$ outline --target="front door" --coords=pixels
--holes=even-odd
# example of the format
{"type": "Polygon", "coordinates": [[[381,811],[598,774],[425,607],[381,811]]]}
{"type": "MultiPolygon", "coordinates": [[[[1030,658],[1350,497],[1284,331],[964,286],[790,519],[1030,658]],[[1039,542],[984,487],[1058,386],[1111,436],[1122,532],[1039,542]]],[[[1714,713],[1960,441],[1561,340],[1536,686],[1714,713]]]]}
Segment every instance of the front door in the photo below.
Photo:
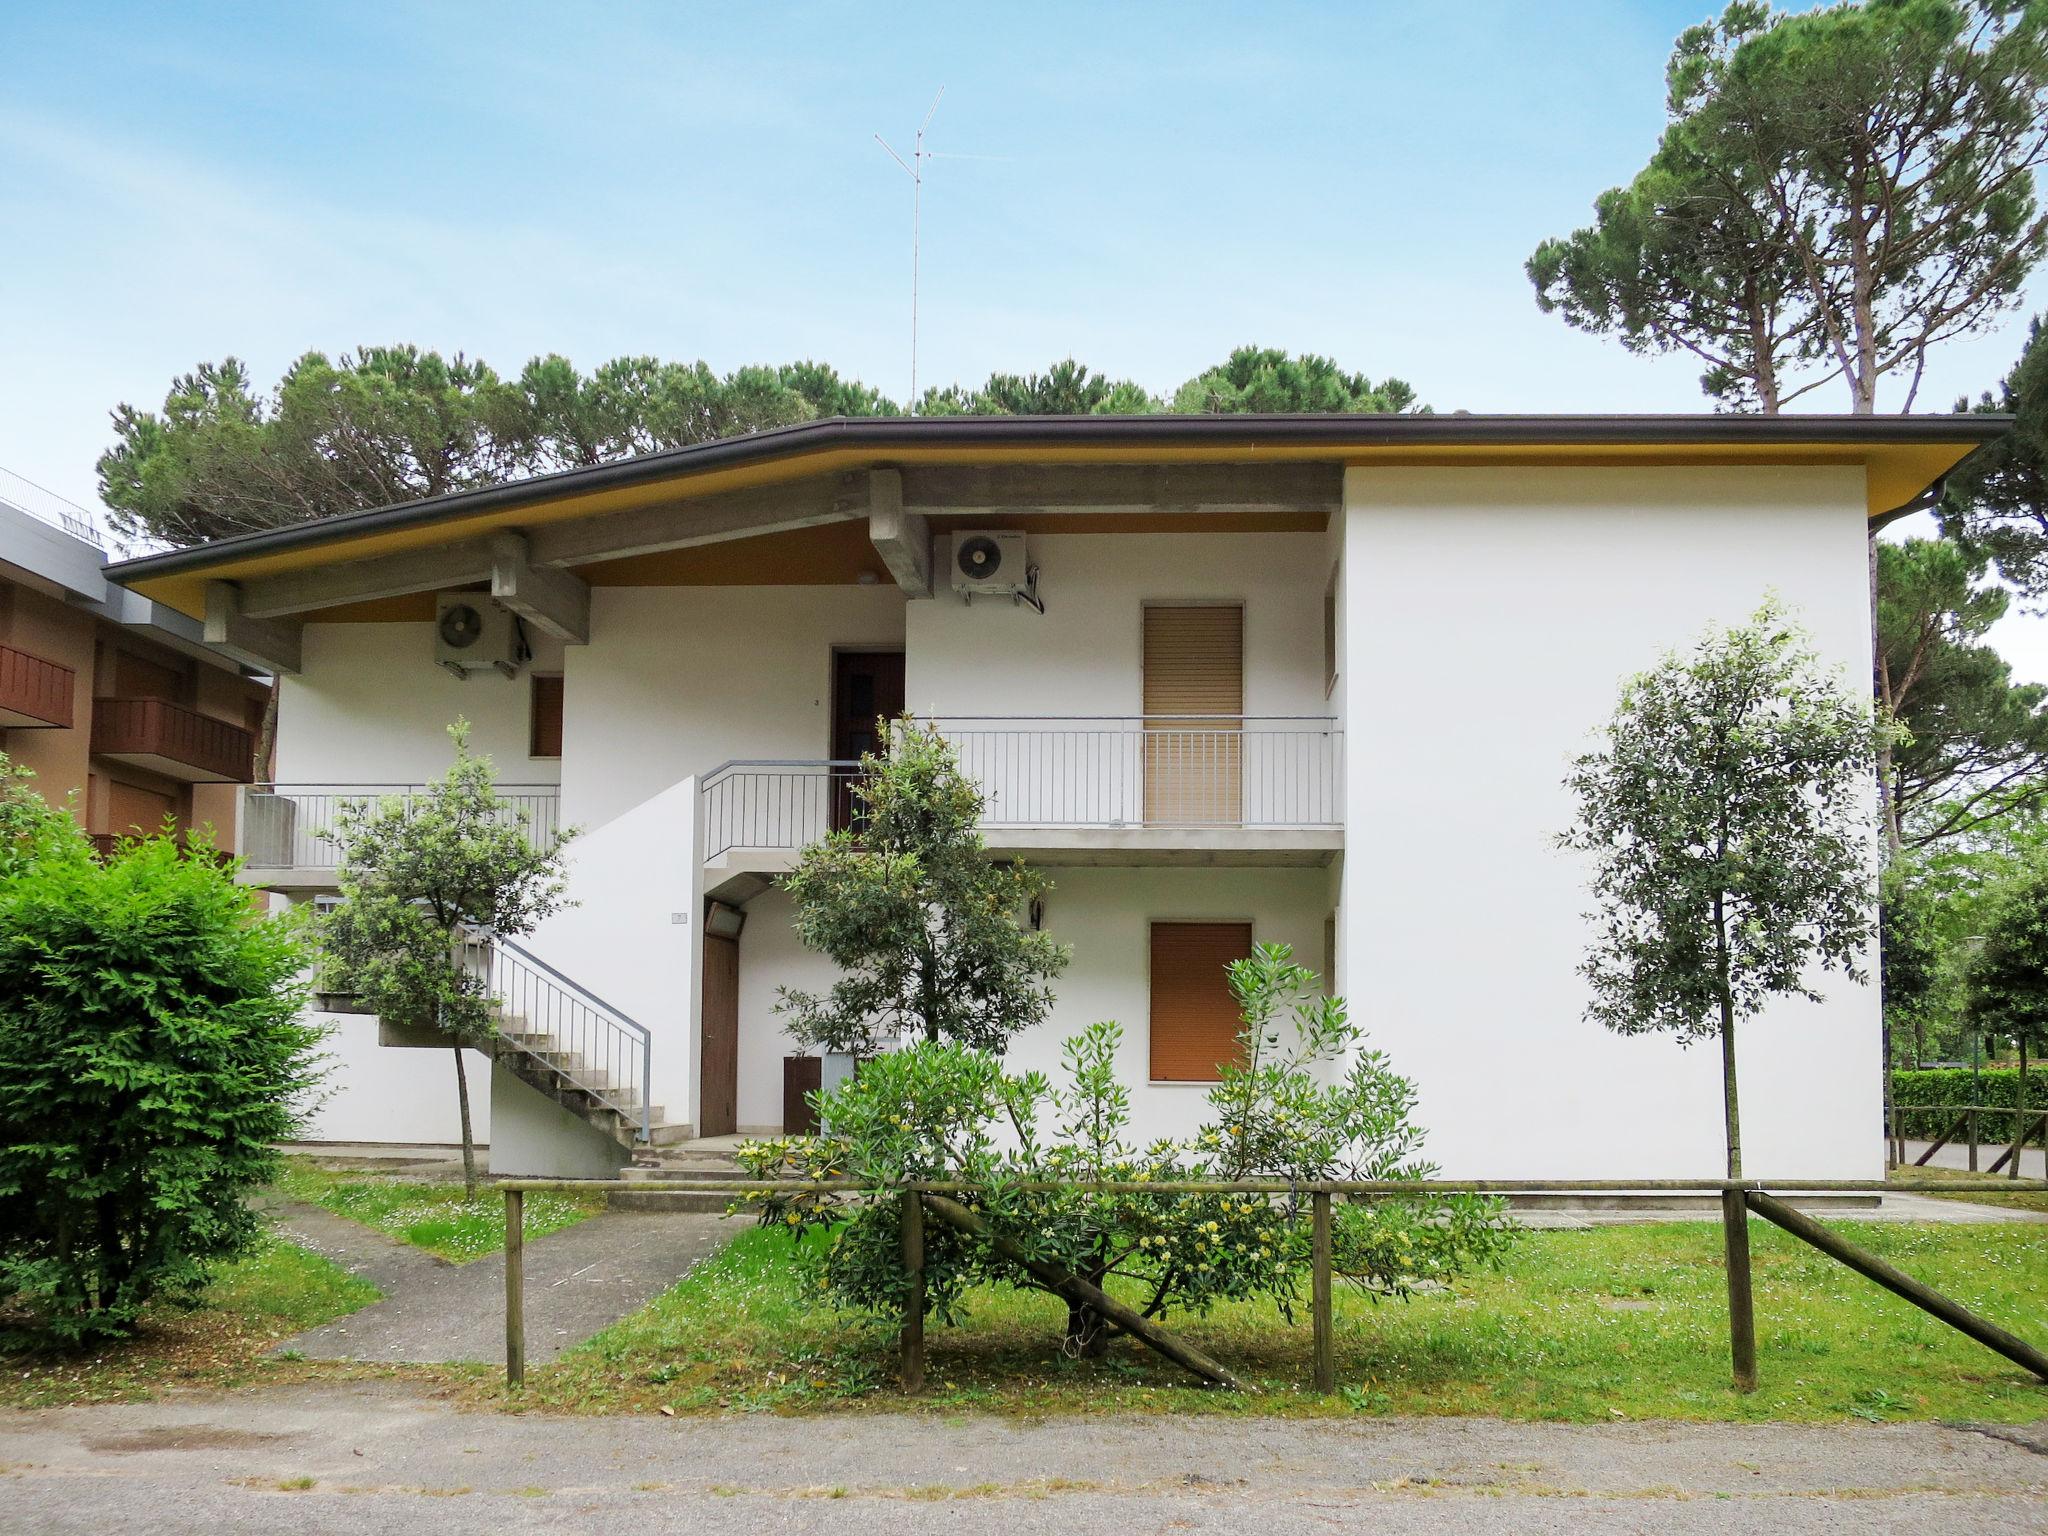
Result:
{"type": "Polygon", "coordinates": [[[736,1097],[737,1083],[739,940],[707,934],[704,939],[701,1024],[699,1136],[732,1135],[737,1129],[736,1097]]]}
{"type": "MultiPolygon", "coordinates": [[[[886,748],[885,723],[902,714],[905,702],[904,655],[899,651],[843,651],[835,653],[830,755],[836,763],[849,763],[886,748]]],[[[833,769],[832,830],[843,830],[854,822],[853,775],[849,769],[833,769]]]]}

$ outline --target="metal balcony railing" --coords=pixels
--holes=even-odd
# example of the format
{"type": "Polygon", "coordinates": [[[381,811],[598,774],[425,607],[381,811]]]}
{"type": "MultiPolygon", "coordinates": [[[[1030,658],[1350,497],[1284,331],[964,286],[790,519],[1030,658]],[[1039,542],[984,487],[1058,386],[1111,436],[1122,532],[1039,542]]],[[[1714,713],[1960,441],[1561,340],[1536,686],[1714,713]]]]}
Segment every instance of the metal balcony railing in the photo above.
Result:
{"type": "MultiPolygon", "coordinates": [[[[1343,732],[1334,719],[1323,717],[1185,717],[1167,721],[1125,717],[941,717],[931,721],[954,747],[963,770],[979,784],[985,800],[983,827],[990,829],[1112,829],[1162,827],[1237,829],[1328,829],[1342,824],[1343,732]]],[[[858,765],[852,762],[765,760],[728,762],[705,776],[702,785],[706,860],[738,848],[771,850],[803,847],[851,820],[858,765]]]]}
{"type": "Polygon", "coordinates": [[[8,505],[103,550],[108,543],[93,512],[4,467],[0,467],[0,504],[8,505]]]}
{"type": "MultiPolygon", "coordinates": [[[[343,804],[375,803],[391,797],[407,805],[428,790],[424,784],[258,784],[244,792],[241,842],[244,861],[250,869],[331,869],[337,867],[340,850],[331,839],[343,804]]],[[[529,842],[541,847],[558,833],[559,786],[552,785],[498,785],[497,794],[506,803],[505,820],[523,830],[529,842]]]]}

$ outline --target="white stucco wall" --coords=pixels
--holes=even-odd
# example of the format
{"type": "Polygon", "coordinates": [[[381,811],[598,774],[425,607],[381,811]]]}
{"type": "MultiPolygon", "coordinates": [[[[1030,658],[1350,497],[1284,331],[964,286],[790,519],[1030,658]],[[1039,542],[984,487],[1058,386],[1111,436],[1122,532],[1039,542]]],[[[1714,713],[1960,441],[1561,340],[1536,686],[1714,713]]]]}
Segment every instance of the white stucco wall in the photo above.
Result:
{"type": "MultiPolygon", "coordinates": [[[[1046,930],[1073,949],[1071,966],[1054,984],[1057,1000],[1051,1019],[1019,1039],[1008,1058],[1012,1071],[1044,1070],[1062,1085],[1061,1046],[1065,1038],[1102,1019],[1124,1025],[1122,1060],[1132,1091],[1132,1139],[1139,1144],[1162,1135],[1186,1135],[1203,1119],[1203,1090],[1195,1084],[1149,1085],[1149,924],[1154,921],[1252,921],[1255,942],[1288,942],[1302,962],[1320,970],[1327,891],[1326,870],[1311,869],[1061,868],[1050,871],[1054,887],[1046,902],[1046,930]]],[[[792,904],[777,890],[752,901],[741,941],[739,1119],[743,1131],[775,1131],[782,1123],[782,1060],[797,1049],[773,1010],[779,987],[823,991],[834,979],[831,965],[801,947],[791,926],[792,904]]]]}
{"type": "MultiPolygon", "coordinates": [[[[460,1144],[459,1101],[451,1050],[386,1047],[379,1045],[377,1019],[360,1015],[313,1012],[309,1020],[329,1030],[321,1050],[326,1073],[301,1138],[321,1142],[402,1142],[460,1144]]],[[[473,1136],[480,1145],[490,1142],[492,1063],[478,1052],[463,1053],[470,1093],[473,1136]]]]}
{"type": "Polygon", "coordinates": [[[905,599],[896,587],[597,588],[593,593],[590,644],[566,649],[563,808],[564,819],[593,829],[677,782],[734,758],[819,760],[829,755],[832,655],[835,648],[891,648],[903,644],[905,599]]]}
{"type": "Polygon", "coordinates": [[[530,671],[561,671],[563,646],[548,636],[533,634],[534,663],[509,680],[491,671],[460,679],[434,663],[432,623],[311,623],[304,628],[302,672],[281,679],[275,776],[280,784],[413,784],[441,776],[452,758],[446,728],[459,717],[469,721],[471,750],[491,757],[502,784],[547,784],[559,781],[560,761],[529,756],[530,671]]]}
{"type": "MultiPolygon", "coordinates": [[[[1560,779],[1611,713],[1621,681],[1716,622],[1740,621],[1774,588],[1856,689],[1867,685],[1869,629],[1863,472],[1846,468],[1351,470],[1346,481],[1344,660],[1352,712],[1343,908],[1345,988],[1355,1013],[1420,1085],[1434,1153],[1451,1176],[1717,1177],[1723,1168],[1718,1056],[1711,1044],[1685,1051],[1659,1036],[1619,1037],[1583,1020],[1584,868],[1551,845],[1572,811],[1560,779]]],[[[1879,1005],[1876,990],[1828,978],[1825,1004],[1784,1001],[1737,1035],[1747,1172],[1760,1176],[1873,1177],[1881,1173],[1879,1005]]]]}
{"type": "Polygon", "coordinates": [[[573,841],[567,854],[571,904],[549,918],[523,942],[534,954],[650,1030],[653,1100],[673,1123],[692,1123],[697,1030],[695,951],[701,918],[695,835],[697,780],[690,776],[573,841]]]}
{"type": "Polygon", "coordinates": [[[1319,971],[1327,900],[1325,870],[1311,867],[1252,869],[1180,868],[1063,868],[1050,871],[1055,889],[1046,897],[1046,930],[1073,949],[1070,967],[1054,984],[1057,1000],[1050,1020],[1018,1039],[1008,1058],[1012,1070],[1042,1070],[1064,1085],[1060,1059],[1063,1040],[1097,1021],[1113,1020],[1123,1025],[1122,1076],[1131,1086],[1132,1140],[1139,1145],[1158,1137],[1190,1135],[1206,1116],[1204,1088],[1193,1084],[1149,1084],[1149,928],[1153,921],[1251,921],[1255,943],[1287,943],[1298,961],[1319,971]]]}
{"type": "Polygon", "coordinates": [[[1245,709],[1250,715],[1318,715],[1326,712],[1322,675],[1321,602],[1327,559],[1324,534],[1031,534],[1027,548],[1049,610],[1042,616],[1023,605],[983,598],[970,604],[943,587],[933,599],[907,605],[906,699],[912,711],[921,715],[1136,716],[1142,709],[1142,607],[1149,602],[1240,602],[1245,609],[1245,709]]]}
{"type": "Polygon", "coordinates": [[[488,1159],[489,1171],[496,1176],[563,1178],[613,1178],[631,1155],[618,1141],[499,1066],[491,1067],[488,1082],[494,1132],[488,1159]]]}

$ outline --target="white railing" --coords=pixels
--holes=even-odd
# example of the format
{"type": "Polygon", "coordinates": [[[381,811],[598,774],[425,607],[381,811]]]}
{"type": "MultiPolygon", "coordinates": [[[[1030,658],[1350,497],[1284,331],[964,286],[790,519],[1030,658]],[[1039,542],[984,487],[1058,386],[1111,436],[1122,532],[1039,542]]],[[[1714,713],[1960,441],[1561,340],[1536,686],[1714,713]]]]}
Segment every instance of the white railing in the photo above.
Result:
{"type": "MultiPolygon", "coordinates": [[[[408,806],[429,787],[421,784],[258,784],[244,791],[240,853],[249,869],[334,869],[341,853],[332,838],[340,809],[347,804],[373,804],[392,798],[408,806]]],[[[550,843],[558,831],[559,788],[554,785],[499,785],[496,792],[505,803],[505,820],[523,830],[529,842],[538,847],[550,843]]]]}
{"type": "Polygon", "coordinates": [[[1010,718],[939,716],[931,722],[954,747],[962,769],[980,785],[985,801],[984,826],[1018,828],[1184,826],[1309,829],[1341,825],[1342,731],[1334,719],[1323,717],[1178,717],[1168,721],[1123,717],[1010,718]]]}
{"type": "MultiPolygon", "coordinates": [[[[940,717],[932,720],[985,796],[985,829],[1106,829],[1164,827],[1306,830],[1336,828],[1342,824],[1343,732],[1335,720],[1324,717],[1181,717],[1168,722],[1131,717],[940,717]]],[[[702,787],[706,860],[740,849],[792,849],[807,845],[852,819],[858,765],[848,761],[730,761],[705,776],[702,787]]]]}
{"type": "Polygon", "coordinates": [[[858,764],[850,761],[755,760],[727,762],[704,776],[699,787],[704,819],[704,860],[716,859],[736,849],[782,850],[805,847],[847,823],[853,811],[852,786],[858,776],[858,764]]]}
{"type": "Polygon", "coordinates": [[[107,547],[107,541],[92,511],[0,466],[0,501],[103,550],[107,547]]]}

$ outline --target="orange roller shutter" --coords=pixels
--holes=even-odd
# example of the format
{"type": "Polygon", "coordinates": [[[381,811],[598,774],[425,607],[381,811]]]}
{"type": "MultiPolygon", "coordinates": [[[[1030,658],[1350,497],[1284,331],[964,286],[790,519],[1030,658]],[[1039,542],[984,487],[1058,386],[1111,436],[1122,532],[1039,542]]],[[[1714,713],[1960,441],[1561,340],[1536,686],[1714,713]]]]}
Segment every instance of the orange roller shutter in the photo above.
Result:
{"type": "Polygon", "coordinates": [[[1253,927],[1248,923],[1154,923],[1150,931],[1150,1080],[1215,1082],[1220,1063],[1238,1059],[1240,1019],[1236,1002],[1229,988],[1226,968],[1231,961],[1250,957],[1253,927]]]}

